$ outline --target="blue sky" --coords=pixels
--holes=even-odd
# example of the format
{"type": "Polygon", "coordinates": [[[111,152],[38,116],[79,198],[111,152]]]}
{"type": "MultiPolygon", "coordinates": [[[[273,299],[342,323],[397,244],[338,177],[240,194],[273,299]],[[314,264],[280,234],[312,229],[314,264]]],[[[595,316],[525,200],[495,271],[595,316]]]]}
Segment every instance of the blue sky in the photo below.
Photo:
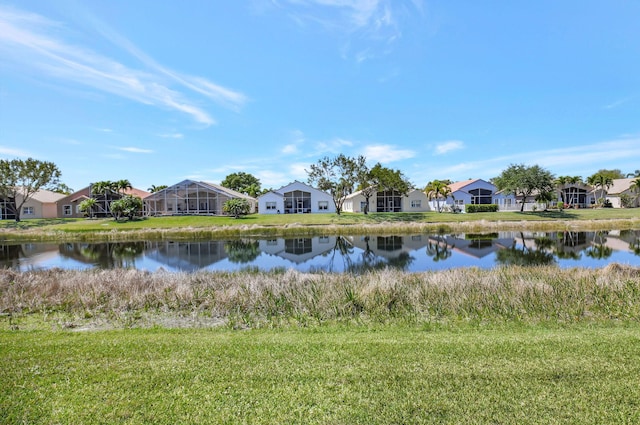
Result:
{"type": "Polygon", "coordinates": [[[364,155],[371,166],[378,162],[401,171],[419,188],[434,179],[493,178],[512,163],[539,164],[557,175],[589,176],[601,168],[620,168],[625,174],[640,168],[640,2],[619,0],[464,1],[426,0],[304,0],[188,1],[0,0],[0,158],[32,157],[57,163],[64,183],[77,190],[95,181],[128,179],[138,188],[175,183],[187,178],[216,182],[233,172],[244,171],[259,177],[264,188],[277,188],[294,180],[307,181],[306,169],[323,156],[364,155]]]}

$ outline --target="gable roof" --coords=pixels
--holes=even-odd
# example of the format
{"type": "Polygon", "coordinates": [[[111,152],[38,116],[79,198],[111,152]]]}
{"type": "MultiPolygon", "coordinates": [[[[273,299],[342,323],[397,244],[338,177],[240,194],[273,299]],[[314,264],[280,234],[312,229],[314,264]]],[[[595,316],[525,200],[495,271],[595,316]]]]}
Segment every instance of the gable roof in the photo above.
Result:
{"type": "Polygon", "coordinates": [[[176,183],[161,190],[153,193],[147,193],[143,199],[156,197],[162,194],[175,189],[178,186],[188,184],[194,184],[198,185],[203,188],[214,192],[225,194],[232,198],[242,198],[251,201],[256,201],[256,199],[252,197],[247,195],[225,187],[214,183],[202,181],[196,181],[187,179],[180,182],[176,183]]]}
{"type": "Polygon", "coordinates": [[[452,193],[458,191],[471,184],[477,181],[479,181],[482,179],[469,179],[467,180],[455,182],[449,185],[449,189],[450,188],[452,193]]]}
{"type": "Polygon", "coordinates": [[[58,193],[43,189],[41,189],[33,194],[32,199],[42,203],[54,203],[68,195],[58,193]]]}
{"type": "MultiPolygon", "coordinates": [[[[613,179],[612,181],[613,183],[606,191],[608,195],[620,194],[630,189],[631,183],[638,178],[626,178],[624,179],[613,179]]],[[[594,189],[595,191],[600,189],[594,189]]]]}

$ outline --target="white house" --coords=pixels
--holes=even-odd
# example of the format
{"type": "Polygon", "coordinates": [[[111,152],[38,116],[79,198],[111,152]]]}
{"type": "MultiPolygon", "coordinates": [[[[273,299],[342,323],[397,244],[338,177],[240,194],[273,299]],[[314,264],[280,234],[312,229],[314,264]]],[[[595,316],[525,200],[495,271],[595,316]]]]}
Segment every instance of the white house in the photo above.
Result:
{"type": "Polygon", "coordinates": [[[264,214],[277,214],[282,213],[286,214],[297,213],[335,213],[335,206],[331,195],[320,190],[298,181],[295,181],[276,190],[267,192],[258,198],[258,212],[264,214]]]}
{"type": "MultiPolygon", "coordinates": [[[[464,206],[468,204],[476,205],[477,204],[492,204],[497,203],[495,197],[497,190],[496,186],[491,183],[481,179],[468,179],[470,180],[459,181],[449,185],[450,193],[446,199],[439,201],[441,209],[444,201],[445,209],[449,209],[455,206],[464,212],[464,206]]],[[[437,210],[437,200],[430,200],[431,208],[437,210]]]]}
{"type": "MultiPolygon", "coordinates": [[[[373,194],[369,200],[369,212],[425,212],[430,210],[428,199],[425,193],[419,190],[414,189],[404,196],[395,191],[381,191],[373,194]]],[[[366,199],[360,190],[347,196],[343,205],[343,211],[356,213],[363,212],[366,205],[366,199]]]]}

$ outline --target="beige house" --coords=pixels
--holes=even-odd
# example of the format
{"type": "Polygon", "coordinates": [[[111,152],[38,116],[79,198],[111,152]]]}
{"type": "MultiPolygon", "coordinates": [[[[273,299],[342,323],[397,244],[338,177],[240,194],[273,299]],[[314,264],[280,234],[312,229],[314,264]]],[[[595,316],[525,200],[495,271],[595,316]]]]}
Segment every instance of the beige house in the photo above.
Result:
{"type": "MultiPolygon", "coordinates": [[[[396,191],[381,191],[373,194],[369,200],[369,212],[426,212],[431,210],[429,204],[426,194],[420,190],[414,189],[404,196],[396,191]]],[[[347,196],[343,205],[343,211],[359,213],[363,212],[366,205],[366,199],[360,190],[347,196]]]]}
{"type": "MultiPolygon", "coordinates": [[[[625,195],[629,196],[632,201],[631,207],[636,207],[640,206],[640,193],[634,192],[635,186],[633,182],[639,178],[627,178],[623,179],[613,179],[613,185],[606,189],[605,199],[611,203],[612,207],[617,208],[622,208],[623,204],[621,198],[625,195]]],[[[600,193],[601,189],[594,189],[594,193],[600,193]]]]}
{"type": "MultiPolygon", "coordinates": [[[[53,218],[57,218],[56,202],[66,195],[42,189],[34,193],[31,198],[27,200],[21,208],[20,215],[20,219],[30,219],[53,218]]],[[[10,209],[8,200],[4,199],[0,199],[0,219],[11,219],[15,220],[15,213],[10,209]]],[[[19,196],[16,200],[16,205],[18,205],[23,201],[19,196]]]]}

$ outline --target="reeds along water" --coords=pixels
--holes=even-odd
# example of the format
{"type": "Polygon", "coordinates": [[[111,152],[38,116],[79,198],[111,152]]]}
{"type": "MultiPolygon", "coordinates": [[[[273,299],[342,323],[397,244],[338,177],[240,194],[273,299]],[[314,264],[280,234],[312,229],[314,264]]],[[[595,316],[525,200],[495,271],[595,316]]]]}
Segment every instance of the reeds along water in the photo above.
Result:
{"type": "Polygon", "coordinates": [[[247,327],[308,324],[342,321],[384,322],[395,321],[418,323],[451,322],[472,320],[537,322],[542,321],[637,320],[640,315],[640,269],[613,264],[601,269],[561,269],[554,267],[503,267],[490,270],[467,268],[413,274],[390,270],[377,271],[357,276],[334,274],[305,274],[292,271],[277,273],[223,273],[207,272],[187,273],[147,272],[127,269],[80,271],[53,270],[28,272],[0,270],[0,312],[4,315],[14,317],[48,312],[65,315],[74,320],[86,321],[96,318],[118,318],[135,312],[156,315],[200,316],[218,319],[216,323],[247,327]]]}

